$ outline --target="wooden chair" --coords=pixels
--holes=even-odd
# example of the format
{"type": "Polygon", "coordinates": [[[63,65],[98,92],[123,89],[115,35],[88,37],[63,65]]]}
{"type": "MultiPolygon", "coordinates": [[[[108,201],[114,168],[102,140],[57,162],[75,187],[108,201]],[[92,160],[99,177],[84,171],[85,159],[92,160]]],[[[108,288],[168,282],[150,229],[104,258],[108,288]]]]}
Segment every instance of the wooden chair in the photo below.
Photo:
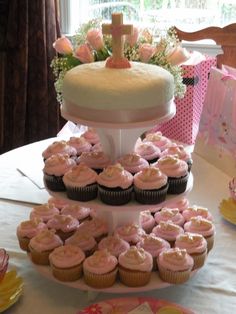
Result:
{"type": "Polygon", "coordinates": [[[217,54],[217,68],[221,68],[222,64],[228,65],[236,68],[236,23],[234,23],[229,25],[222,28],[220,27],[210,27],[202,29],[198,31],[192,32],[186,32],[181,30],[176,27],[175,28],[178,36],[181,41],[185,40],[186,41],[196,41],[204,39],[211,39],[215,41],[217,45],[220,45],[222,50],[223,50],[223,54],[217,54]]]}

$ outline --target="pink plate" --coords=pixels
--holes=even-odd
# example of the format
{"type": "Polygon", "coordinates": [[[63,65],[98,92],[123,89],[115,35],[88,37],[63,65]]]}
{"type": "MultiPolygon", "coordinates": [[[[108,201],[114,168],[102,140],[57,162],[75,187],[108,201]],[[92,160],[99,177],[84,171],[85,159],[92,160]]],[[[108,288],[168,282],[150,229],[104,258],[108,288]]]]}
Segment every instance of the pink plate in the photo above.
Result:
{"type": "Polygon", "coordinates": [[[151,298],[137,297],[129,297],[127,298],[120,298],[112,299],[93,304],[89,306],[82,310],[80,310],[75,314],[107,314],[118,313],[122,314],[143,313],[152,314],[150,313],[161,314],[171,314],[169,313],[178,314],[194,314],[194,312],[181,306],[174,303],[169,302],[165,300],[160,300],[151,298]]]}

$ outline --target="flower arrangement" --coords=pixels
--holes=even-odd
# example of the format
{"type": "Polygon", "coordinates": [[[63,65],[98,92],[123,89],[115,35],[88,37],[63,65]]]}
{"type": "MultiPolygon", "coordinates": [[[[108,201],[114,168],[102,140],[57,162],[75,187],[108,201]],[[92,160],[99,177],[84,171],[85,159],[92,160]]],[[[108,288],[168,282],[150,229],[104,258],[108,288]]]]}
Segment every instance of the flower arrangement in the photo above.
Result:
{"type": "MultiPolygon", "coordinates": [[[[132,35],[125,36],[124,55],[130,61],[150,63],[162,67],[168,71],[173,75],[175,83],[175,97],[183,98],[186,88],[182,81],[182,69],[179,65],[188,59],[189,55],[186,49],[182,48],[174,28],[170,28],[164,35],[161,35],[157,38],[152,35],[149,30],[145,29],[140,30],[135,26],[132,35]]],[[[101,22],[97,20],[94,20],[82,25],[75,35],[70,40],[66,37],[62,37],[56,40],[53,45],[58,54],[52,61],[51,64],[55,78],[55,87],[57,94],[57,98],[60,104],[62,101],[62,96],[61,92],[63,79],[67,71],[76,66],[81,64],[106,60],[112,53],[111,36],[103,35],[101,29],[101,22]]]]}

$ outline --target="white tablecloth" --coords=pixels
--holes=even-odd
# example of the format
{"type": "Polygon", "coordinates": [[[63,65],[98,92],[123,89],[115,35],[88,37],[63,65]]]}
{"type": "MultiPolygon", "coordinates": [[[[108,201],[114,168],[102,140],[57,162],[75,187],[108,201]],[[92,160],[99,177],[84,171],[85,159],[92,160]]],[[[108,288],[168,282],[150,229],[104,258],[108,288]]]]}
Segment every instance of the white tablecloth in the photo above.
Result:
{"type": "MultiPolygon", "coordinates": [[[[16,236],[16,227],[22,221],[28,219],[29,213],[33,205],[21,202],[38,203],[47,201],[49,196],[44,189],[40,189],[31,181],[15,169],[24,161],[39,169],[39,175],[41,175],[41,153],[53,139],[50,139],[14,150],[0,156],[0,247],[6,248],[10,255],[10,268],[15,268],[24,281],[24,293],[16,304],[5,313],[21,314],[26,313],[37,314],[41,313],[48,314],[75,314],[77,310],[97,301],[115,297],[122,297],[124,294],[112,294],[100,292],[96,297],[87,293],[50,280],[37,273],[24,252],[20,250],[16,236]]],[[[186,284],[145,292],[136,293],[135,296],[146,296],[165,299],[189,308],[199,314],[219,313],[232,314],[236,312],[236,257],[235,250],[236,226],[227,222],[220,216],[218,207],[221,200],[229,196],[228,187],[229,177],[197,155],[193,154],[194,163],[192,171],[194,176],[194,186],[188,197],[191,205],[196,204],[208,207],[213,214],[216,227],[216,236],[215,245],[208,257],[206,265],[200,270],[186,284]]]]}

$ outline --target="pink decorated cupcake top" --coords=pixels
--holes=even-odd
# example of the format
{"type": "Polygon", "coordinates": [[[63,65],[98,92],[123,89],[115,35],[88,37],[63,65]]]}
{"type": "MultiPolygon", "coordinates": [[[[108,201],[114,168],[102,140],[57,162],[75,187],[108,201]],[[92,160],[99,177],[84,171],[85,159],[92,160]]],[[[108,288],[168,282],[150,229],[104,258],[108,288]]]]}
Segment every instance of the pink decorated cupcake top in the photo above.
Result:
{"type": "Polygon", "coordinates": [[[47,227],[51,229],[60,230],[64,232],[70,232],[76,230],[79,225],[79,221],[75,218],[69,215],[65,215],[61,214],[62,215],[57,214],[59,215],[56,215],[47,222],[47,227]]]}
{"type": "Polygon", "coordinates": [[[161,153],[161,157],[169,155],[177,155],[179,159],[181,159],[185,161],[189,161],[187,160],[191,159],[191,154],[185,149],[183,145],[179,145],[175,143],[173,143],[161,153]]]}
{"type": "Polygon", "coordinates": [[[76,162],[81,163],[85,163],[88,167],[96,169],[102,169],[106,167],[111,164],[111,162],[110,157],[103,152],[101,151],[93,151],[89,152],[83,152],[76,162]]]}
{"type": "Polygon", "coordinates": [[[65,206],[68,204],[68,200],[61,198],[54,197],[50,197],[48,200],[48,204],[51,205],[52,205],[59,209],[60,210],[65,206]]]}
{"type": "Polygon", "coordinates": [[[115,229],[114,234],[120,237],[126,241],[130,243],[134,243],[134,244],[140,241],[141,237],[145,234],[145,232],[139,225],[132,223],[134,224],[128,224],[120,226],[115,229]]]}
{"type": "Polygon", "coordinates": [[[27,220],[20,223],[17,227],[17,236],[22,237],[26,237],[30,239],[33,237],[42,230],[45,229],[47,229],[47,225],[43,222],[41,218],[34,218],[31,220],[27,220]]]}
{"type": "Polygon", "coordinates": [[[180,177],[187,175],[188,171],[188,167],[187,163],[183,160],[179,159],[176,155],[169,155],[161,157],[154,165],[153,163],[153,165],[158,168],[169,177],[179,178],[180,177]]]}
{"type": "Polygon", "coordinates": [[[135,148],[135,152],[141,156],[148,161],[155,159],[160,157],[161,153],[161,152],[160,148],[156,146],[151,142],[146,141],[144,142],[138,143],[135,148]]]}
{"type": "Polygon", "coordinates": [[[130,153],[123,156],[118,159],[118,163],[120,163],[124,168],[126,170],[133,174],[138,172],[140,171],[149,165],[148,161],[143,158],[139,155],[135,153],[130,153]]]}
{"type": "Polygon", "coordinates": [[[88,185],[93,184],[97,182],[97,177],[98,177],[96,172],[83,163],[78,164],[80,165],[75,166],[68,171],[67,171],[63,177],[63,181],[65,185],[65,186],[80,187],[84,187],[88,185]]]}
{"type": "Polygon", "coordinates": [[[92,249],[96,246],[97,243],[92,235],[90,234],[78,232],[78,229],[72,236],[65,240],[65,244],[71,244],[80,247],[84,252],[88,251],[92,249]]]}
{"type": "Polygon", "coordinates": [[[157,236],[163,238],[168,241],[175,241],[177,236],[180,234],[183,234],[184,232],[183,228],[178,225],[177,225],[170,221],[165,221],[167,222],[161,221],[158,225],[153,228],[152,233],[153,233],[157,236]]]}
{"type": "Polygon", "coordinates": [[[130,248],[130,246],[128,242],[116,235],[111,235],[104,238],[99,242],[98,247],[99,250],[106,249],[113,255],[117,257],[123,252],[130,248]]]}
{"type": "Polygon", "coordinates": [[[189,233],[187,232],[178,236],[177,237],[175,243],[175,247],[177,247],[181,249],[186,249],[187,253],[189,254],[202,253],[206,251],[207,249],[207,242],[204,237],[200,234],[189,233]]]}
{"type": "Polygon", "coordinates": [[[99,274],[105,274],[110,272],[114,270],[116,267],[118,263],[117,258],[111,254],[108,250],[104,249],[105,250],[101,250],[97,251],[92,255],[86,258],[83,264],[83,268],[88,271],[92,273],[99,274]]]}
{"type": "Polygon", "coordinates": [[[68,144],[66,141],[62,140],[63,141],[56,141],[51,144],[43,151],[42,156],[46,159],[52,156],[52,155],[59,154],[65,154],[71,156],[76,156],[77,152],[75,148],[69,145],[68,144]]]}
{"type": "Polygon", "coordinates": [[[166,249],[170,248],[170,243],[165,240],[159,237],[158,237],[154,234],[149,234],[143,236],[140,242],[137,243],[137,247],[139,248],[140,247],[149,252],[153,257],[157,257],[160,253],[162,251],[166,249]]]}
{"type": "Polygon", "coordinates": [[[166,269],[173,271],[183,271],[187,270],[192,269],[194,263],[193,258],[189,255],[185,249],[174,248],[170,248],[170,249],[164,251],[159,254],[158,259],[158,265],[159,265],[166,269]]]}
{"type": "Polygon", "coordinates": [[[189,202],[187,198],[186,197],[182,197],[179,199],[175,200],[168,203],[168,207],[171,208],[178,208],[181,213],[186,209],[189,207],[189,202]]]}
{"type": "Polygon", "coordinates": [[[99,136],[96,131],[92,128],[88,128],[87,131],[86,131],[82,134],[82,138],[83,136],[90,144],[94,145],[100,142],[100,140],[99,136]]]}
{"type": "Polygon", "coordinates": [[[83,152],[87,152],[91,150],[92,145],[83,137],[78,137],[72,136],[67,142],[68,144],[76,149],[78,155],[79,155],[83,152]]]}
{"type": "Polygon", "coordinates": [[[65,206],[64,206],[61,211],[61,214],[66,215],[70,215],[75,218],[79,220],[82,220],[88,217],[90,214],[91,209],[87,207],[82,206],[78,204],[69,204],[65,206]]]}
{"type": "Polygon", "coordinates": [[[148,167],[147,167],[141,171],[134,175],[134,184],[138,189],[145,190],[152,190],[159,189],[167,184],[167,176],[157,168],[150,166],[148,167]]]}
{"type": "Polygon", "coordinates": [[[95,237],[99,237],[108,233],[108,227],[107,223],[103,220],[99,218],[93,218],[92,220],[88,220],[81,223],[78,228],[78,232],[82,233],[89,234],[95,237]]]}
{"type": "Polygon", "coordinates": [[[230,195],[236,202],[236,177],[234,177],[229,183],[229,189],[230,195]]]}
{"type": "Polygon", "coordinates": [[[52,250],[57,247],[63,245],[63,242],[58,235],[55,234],[55,230],[52,229],[50,230],[45,229],[40,232],[30,240],[29,246],[33,248],[35,250],[39,252],[42,252],[52,250]]]}
{"type": "Polygon", "coordinates": [[[182,226],[184,224],[185,220],[181,213],[179,212],[178,208],[165,208],[167,207],[163,208],[159,211],[155,213],[154,217],[157,224],[161,222],[162,221],[171,221],[175,224],[182,226]]]}
{"type": "Polygon", "coordinates": [[[134,270],[136,270],[144,272],[148,272],[152,271],[153,265],[153,258],[151,254],[143,249],[144,248],[139,248],[135,246],[131,246],[130,249],[120,254],[119,259],[118,257],[119,264],[127,269],[134,270]]]}
{"type": "Polygon", "coordinates": [[[91,151],[94,152],[102,152],[103,150],[102,145],[100,142],[92,146],[91,151]]]}
{"type": "Polygon", "coordinates": [[[127,189],[128,188],[132,185],[133,181],[133,175],[129,172],[124,169],[118,162],[117,164],[106,167],[98,176],[97,182],[101,185],[106,187],[113,188],[119,187],[123,189],[127,189]]]}
{"type": "Polygon", "coordinates": [[[54,265],[55,267],[64,269],[65,268],[70,268],[79,265],[83,262],[85,258],[85,254],[84,253],[79,247],[72,245],[68,244],[70,245],[64,245],[56,248],[51,252],[49,256],[50,264],[54,265]]]}
{"type": "Polygon", "coordinates": [[[141,225],[144,230],[148,230],[153,228],[155,224],[155,220],[150,211],[151,210],[145,210],[141,212],[140,213],[140,221],[141,225]]]}
{"type": "Polygon", "coordinates": [[[31,212],[30,213],[30,219],[40,218],[44,221],[42,222],[46,222],[50,219],[56,214],[59,214],[59,209],[57,208],[52,204],[45,203],[47,204],[38,205],[32,208],[31,212]]]}
{"type": "Polygon", "coordinates": [[[185,220],[189,221],[192,217],[200,216],[206,219],[211,220],[212,220],[212,216],[210,212],[209,212],[207,208],[198,206],[199,205],[193,205],[192,207],[188,207],[188,208],[184,210],[182,214],[185,219],[185,220]]]}
{"type": "Polygon", "coordinates": [[[43,172],[49,175],[62,176],[73,167],[76,165],[76,161],[69,157],[69,155],[55,154],[57,155],[52,155],[52,156],[45,160],[44,169],[43,167],[43,172]]]}
{"type": "Polygon", "coordinates": [[[164,136],[159,132],[154,132],[156,133],[150,133],[146,134],[145,138],[144,138],[143,142],[151,142],[156,146],[162,151],[163,151],[168,147],[170,146],[172,142],[168,138],[164,136]]]}
{"type": "Polygon", "coordinates": [[[200,216],[196,216],[198,217],[192,217],[189,221],[184,224],[184,230],[187,232],[193,233],[197,233],[201,234],[205,237],[207,237],[213,235],[215,232],[215,228],[212,222],[200,216]]]}

